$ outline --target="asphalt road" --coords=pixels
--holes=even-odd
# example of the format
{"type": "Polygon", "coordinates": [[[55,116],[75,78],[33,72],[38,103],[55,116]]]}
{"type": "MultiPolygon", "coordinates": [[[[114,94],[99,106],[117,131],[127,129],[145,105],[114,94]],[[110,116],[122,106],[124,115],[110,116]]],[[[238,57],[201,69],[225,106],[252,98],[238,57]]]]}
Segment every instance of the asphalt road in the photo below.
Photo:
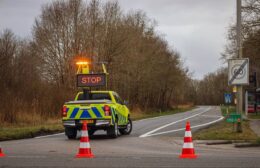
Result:
{"type": "Polygon", "coordinates": [[[98,132],[90,141],[91,147],[96,158],[90,159],[76,159],[75,156],[77,154],[79,146],[79,140],[67,140],[64,134],[55,135],[30,139],[0,142],[3,149],[7,156],[0,159],[0,167],[152,167],[156,168],[161,167],[243,167],[260,167],[260,148],[235,148],[231,145],[222,145],[208,146],[194,141],[195,149],[198,159],[191,160],[178,158],[181,152],[182,147],[185,123],[188,119],[192,127],[192,132],[214,123],[222,119],[220,115],[220,111],[218,107],[207,107],[203,106],[191,111],[163,117],[142,120],[133,122],[134,126],[132,134],[127,136],[121,136],[116,139],[110,139],[106,137],[102,131],[98,132]]]}

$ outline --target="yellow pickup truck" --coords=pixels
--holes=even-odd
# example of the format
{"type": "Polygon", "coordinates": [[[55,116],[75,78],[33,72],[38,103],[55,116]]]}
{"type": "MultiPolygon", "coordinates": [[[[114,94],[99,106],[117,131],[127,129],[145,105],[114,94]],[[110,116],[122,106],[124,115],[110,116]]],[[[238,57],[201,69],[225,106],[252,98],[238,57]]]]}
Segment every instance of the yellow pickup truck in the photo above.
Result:
{"type": "Polygon", "coordinates": [[[65,128],[65,132],[66,136],[70,139],[75,139],[77,136],[77,130],[81,130],[83,120],[86,120],[88,124],[88,130],[90,136],[94,134],[96,130],[105,130],[108,136],[112,138],[116,138],[119,134],[126,135],[131,133],[132,129],[132,122],[130,118],[130,112],[125,103],[121,99],[117,93],[113,91],[90,91],[86,96],[83,92],[79,92],[76,96],[74,101],[70,101],[65,103],[62,108],[62,117],[63,125],[65,128]]]}

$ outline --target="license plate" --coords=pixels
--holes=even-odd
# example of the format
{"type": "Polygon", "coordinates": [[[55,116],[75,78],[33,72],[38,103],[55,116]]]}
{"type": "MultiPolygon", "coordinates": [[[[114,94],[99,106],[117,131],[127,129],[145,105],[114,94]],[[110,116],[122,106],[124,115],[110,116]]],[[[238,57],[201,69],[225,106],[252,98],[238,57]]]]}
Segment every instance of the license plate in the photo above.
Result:
{"type": "Polygon", "coordinates": [[[84,120],[80,120],[80,123],[84,123],[82,122],[86,121],[87,124],[93,124],[94,122],[94,120],[84,120]]]}

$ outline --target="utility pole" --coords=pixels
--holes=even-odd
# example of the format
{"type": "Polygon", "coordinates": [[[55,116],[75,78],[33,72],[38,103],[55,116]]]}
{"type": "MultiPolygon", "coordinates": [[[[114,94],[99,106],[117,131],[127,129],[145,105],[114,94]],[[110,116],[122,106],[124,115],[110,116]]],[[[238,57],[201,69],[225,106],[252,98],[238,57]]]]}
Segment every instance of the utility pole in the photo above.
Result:
{"type": "MultiPolygon", "coordinates": [[[[241,30],[241,0],[237,0],[237,56],[238,58],[242,58],[242,47],[241,30]]],[[[236,109],[237,113],[242,115],[243,107],[243,89],[242,85],[237,85],[237,100],[236,109]]],[[[238,122],[237,125],[237,132],[242,132],[241,122],[238,122]]]]}

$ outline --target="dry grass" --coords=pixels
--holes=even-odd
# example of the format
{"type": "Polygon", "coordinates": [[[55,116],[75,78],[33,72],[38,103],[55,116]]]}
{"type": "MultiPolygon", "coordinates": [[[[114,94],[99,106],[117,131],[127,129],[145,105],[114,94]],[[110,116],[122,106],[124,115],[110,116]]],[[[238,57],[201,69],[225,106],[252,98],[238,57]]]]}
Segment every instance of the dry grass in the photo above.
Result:
{"type": "Polygon", "coordinates": [[[32,138],[36,136],[49,134],[54,133],[63,132],[64,130],[63,126],[60,120],[47,120],[46,123],[42,124],[34,125],[27,125],[29,124],[23,125],[21,127],[21,124],[17,125],[10,125],[2,127],[0,127],[0,141],[5,140],[9,140],[27,138],[32,138]]]}
{"type": "Polygon", "coordinates": [[[4,122],[0,122],[0,141],[5,140],[9,140],[27,138],[31,138],[39,135],[43,135],[60,132],[63,132],[64,130],[61,120],[61,118],[53,119],[46,119],[35,113],[30,114],[28,113],[17,113],[16,118],[16,122],[12,123],[4,122]]]}
{"type": "Polygon", "coordinates": [[[20,127],[29,126],[35,126],[39,125],[50,124],[57,123],[59,119],[60,120],[62,119],[60,118],[45,118],[40,115],[36,113],[17,113],[16,116],[15,122],[13,123],[7,122],[2,119],[1,114],[0,116],[0,127],[5,127],[22,126],[20,127]]]}

